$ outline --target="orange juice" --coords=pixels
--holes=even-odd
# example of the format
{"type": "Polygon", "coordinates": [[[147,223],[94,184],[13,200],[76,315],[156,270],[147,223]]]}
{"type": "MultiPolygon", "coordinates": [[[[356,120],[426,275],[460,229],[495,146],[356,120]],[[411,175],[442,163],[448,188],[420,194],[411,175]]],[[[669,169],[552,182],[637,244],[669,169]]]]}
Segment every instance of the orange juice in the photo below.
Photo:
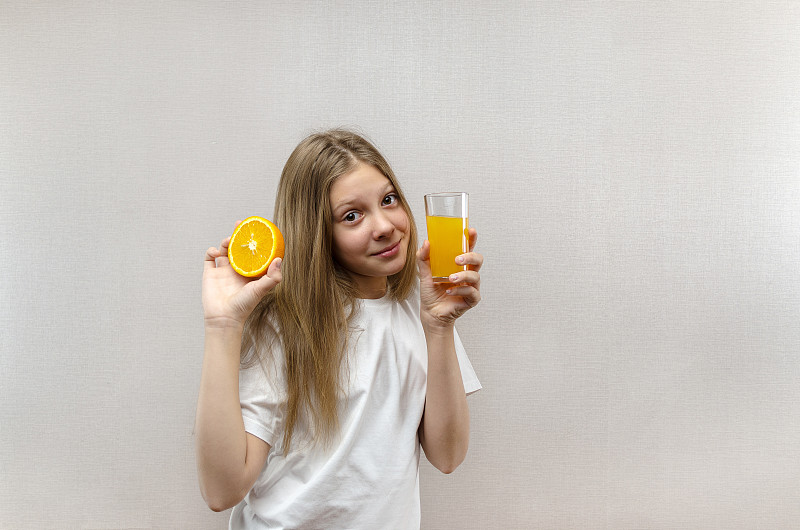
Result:
{"type": "Polygon", "coordinates": [[[466,253],[468,249],[468,219],[459,217],[426,216],[428,237],[430,244],[430,263],[434,281],[445,281],[451,274],[467,269],[455,263],[456,256],[466,253]]]}

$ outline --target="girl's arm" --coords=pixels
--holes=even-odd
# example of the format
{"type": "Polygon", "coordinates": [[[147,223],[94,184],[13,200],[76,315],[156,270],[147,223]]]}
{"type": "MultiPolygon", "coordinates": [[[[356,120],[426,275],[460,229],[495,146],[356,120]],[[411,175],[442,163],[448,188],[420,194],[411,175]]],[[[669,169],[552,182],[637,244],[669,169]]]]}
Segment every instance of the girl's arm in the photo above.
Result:
{"type": "Polygon", "coordinates": [[[480,271],[484,258],[473,251],[478,233],[473,229],[469,229],[470,252],[459,257],[462,264],[468,265],[470,270],[460,272],[451,277],[451,284],[434,284],[431,278],[429,258],[431,245],[426,240],[417,255],[420,274],[421,318],[428,350],[428,368],[426,401],[419,432],[420,442],[427,458],[436,468],[445,473],[452,473],[465,458],[469,442],[469,411],[454,342],[454,326],[455,320],[480,301],[480,271]]]}
{"type": "Polygon", "coordinates": [[[235,273],[226,259],[229,238],[222,242],[220,249],[210,248],[206,254],[202,288],[205,331],[205,345],[195,427],[198,474],[201,492],[211,510],[222,511],[239,503],[252,487],[265,463],[270,447],[267,443],[245,432],[239,397],[239,368],[242,333],[246,319],[265,294],[281,281],[280,260],[276,259],[270,266],[266,275],[257,280],[249,280],[235,273]]]}
{"type": "Polygon", "coordinates": [[[239,400],[239,353],[242,335],[242,327],[232,326],[205,326],[205,348],[195,426],[198,474],[201,492],[208,506],[215,511],[222,511],[238,504],[252,487],[265,463],[270,447],[267,443],[245,432],[239,400]]]}
{"type": "Polygon", "coordinates": [[[469,410],[455,348],[453,326],[434,326],[424,326],[428,352],[428,370],[425,406],[419,432],[420,443],[429,461],[442,472],[448,474],[455,470],[463,461],[467,453],[469,441],[469,410]]]}

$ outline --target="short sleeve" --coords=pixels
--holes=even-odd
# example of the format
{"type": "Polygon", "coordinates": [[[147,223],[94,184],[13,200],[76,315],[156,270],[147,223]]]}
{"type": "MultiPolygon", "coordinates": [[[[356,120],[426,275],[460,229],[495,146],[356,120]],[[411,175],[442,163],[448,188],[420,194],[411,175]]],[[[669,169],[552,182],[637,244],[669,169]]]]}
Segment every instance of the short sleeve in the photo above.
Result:
{"type": "Polygon", "coordinates": [[[278,367],[272,366],[265,368],[260,362],[246,368],[241,368],[239,374],[239,386],[240,402],[245,431],[261,439],[273,447],[280,443],[284,427],[286,395],[283,379],[283,371],[278,367]]]}
{"type": "Polygon", "coordinates": [[[464,347],[460,339],[458,332],[454,330],[455,347],[463,382],[466,394],[469,395],[481,389],[482,387],[467,355],[464,347]]]}

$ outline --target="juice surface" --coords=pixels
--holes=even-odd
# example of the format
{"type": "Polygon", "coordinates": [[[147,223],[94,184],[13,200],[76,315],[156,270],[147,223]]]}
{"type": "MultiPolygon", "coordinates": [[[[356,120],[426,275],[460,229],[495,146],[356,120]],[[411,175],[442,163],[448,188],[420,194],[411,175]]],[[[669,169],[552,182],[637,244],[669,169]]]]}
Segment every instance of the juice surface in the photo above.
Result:
{"type": "Polygon", "coordinates": [[[465,269],[464,265],[460,266],[455,263],[456,256],[467,252],[467,239],[468,219],[456,217],[426,216],[428,237],[431,247],[430,263],[434,279],[439,278],[446,278],[451,274],[465,269]]]}

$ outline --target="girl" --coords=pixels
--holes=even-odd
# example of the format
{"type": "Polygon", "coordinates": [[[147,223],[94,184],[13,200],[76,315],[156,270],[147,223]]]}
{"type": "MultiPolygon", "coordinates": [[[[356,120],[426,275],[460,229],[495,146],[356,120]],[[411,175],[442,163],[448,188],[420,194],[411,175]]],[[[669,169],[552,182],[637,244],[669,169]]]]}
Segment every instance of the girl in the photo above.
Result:
{"type": "Polygon", "coordinates": [[[226,259],[229,238],[207,251],[202,286],[205,327],[205,346],[196,424],[197,461],[201,491],[208,505],[217,512],[234,506],[229,528],[420,528],[418,471],[420,445],[429,461],[442,472],[451,473],[466,457],[469,435],[469,414],[466,395],[481,388],[453,326],[456,319],[479,302],[481,255],[472,251],[478,234],[469,229],[470,251],[456,260],[470,269],[453,275],[450,284],[435,284],[431,278],[428,241],[415,253],[417,232],[410,208],[388,163],[370,143],[354,133],[336,130],[307,137],[292,153],[283,170],[276,199],[275,222],[285,236],[285,264],[277,258],[259,280],[237,276],[226,259]]]}

